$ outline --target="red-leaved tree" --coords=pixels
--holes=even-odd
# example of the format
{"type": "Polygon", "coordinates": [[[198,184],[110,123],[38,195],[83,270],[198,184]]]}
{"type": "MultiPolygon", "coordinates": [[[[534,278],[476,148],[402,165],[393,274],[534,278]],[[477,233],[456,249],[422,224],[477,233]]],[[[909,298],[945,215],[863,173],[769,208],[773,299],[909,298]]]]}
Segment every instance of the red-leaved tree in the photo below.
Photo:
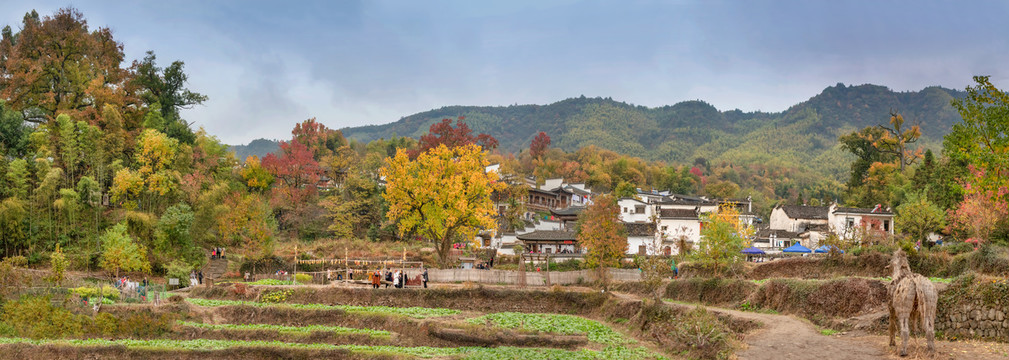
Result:
{"type": "Polygon", "coordinates": [[[294,229],[297,233],[304,223],[310,220],[312,212],[315,208],[316,185],[322,173],[321,168],[309,148],[295,139],[290,142],[282,142],[280,146],[284,155],[278,157],[274,154],[268,154],[262,161],[262,167],[272,174],[277,180],[271,194],[270,204],[277,210],[283,228],[294,229]]]}
{"type": "Polygon", "coordinates": [[[551,143],[550,137],[544,132],[540,131],[536,137],[532,141],[530,147],[530,155],[534,158],[538,158],[544,154],[548,148],[551,143]]]}
{"type": "Polygon", "coordinates": [[[486,151],[496,148],[499,141],[490,135],[482,133],[476,136],[472,135],[473,130],[469,128],[467,124],[462,121],[466,118],[460,115],[457,120],[455,126],[452,125],[452,120],[447,118],[438,123],[432,124],[428,134],[421,136],[418,143],[418,148],[408,153],[411,159],[415,159],[418,155],[441,145],[451,148],[472,144],[476,144],[486,151]]]}

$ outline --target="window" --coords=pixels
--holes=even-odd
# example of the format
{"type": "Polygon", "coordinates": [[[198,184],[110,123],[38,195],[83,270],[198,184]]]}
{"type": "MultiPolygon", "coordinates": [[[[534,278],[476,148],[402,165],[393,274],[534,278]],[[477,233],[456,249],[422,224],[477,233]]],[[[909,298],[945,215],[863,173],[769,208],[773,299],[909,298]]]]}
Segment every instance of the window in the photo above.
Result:
{"type": "Polygon", "coordinates": [[[548,248],[545,248],[545,253],[549,254],[553,252],[551,251],[554,250],[550,247],[546,247],[548,248]]]}
{"type": "Polygon", "coordinates": [[[855,224],[854,223],[854,218],[852,217],[847,217],[846,220],[846,228],[849,229],[853,228],[855,224]]]}
{"type": "Polygon", "coordinates": [[[635,206],[635,213],[640,214],[644,214],[645,212],[645,206],[643,205],[639,205],[635,206]]]}
{"type": "Polygon", "coordinates": [[[624,207],[623,210],[624,213],[628,213],[628,208],[624,207]]]}
{"type": "Polygon", "coordinates": [[[889,220],[883,220],[883,230],[887,232],[889,232],[889,220]]]}
{"type": "Polygon", "coordinates": [[[646,246],[644,245],[639,245],[638,250],[638,255],[646,255],[646,246]]]}
{"type": "Polygon", "coordinates": [[[662,231],[664,232],[668,230],[668,226],[667,225],[663,225],[661,228],[662,231]]]}

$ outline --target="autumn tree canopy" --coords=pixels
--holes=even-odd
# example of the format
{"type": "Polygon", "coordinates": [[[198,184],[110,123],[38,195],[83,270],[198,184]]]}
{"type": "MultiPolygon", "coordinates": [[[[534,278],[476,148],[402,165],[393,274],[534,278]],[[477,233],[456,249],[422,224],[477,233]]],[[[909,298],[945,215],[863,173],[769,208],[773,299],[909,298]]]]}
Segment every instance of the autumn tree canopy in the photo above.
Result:
{"type": "Polygon", "coordinates": [[[498,140],[487,134],[482,133],[476,136],[471,135],[473,131],[463,121],[465,117],[460,116],[453,127],[451,119],[444,119],[440,122],[431,125],[428,134],[421,136],[418,144],[418,148],[410,153],[411,158],[415,158],[419,154],[442,145],[452,148],[473,144],[480,146],[484,150],[492,150],[498,146],[498,140]]]}
{"type": "Polygon", "coordinates": [[[411,160],[405,150],[399,150],[381,171],[387,182],[384,197],[389,205],[387,216],[390,220],[398,222],[398,229],[401,236],[415,234],[435,243],[442,266],[449,266],[448,254],[454,242],[472,240],[479,230],[495,228],[495,210],[490,196],[500,185],[494,172],[484,172],[487,165],[485,154],[478,145],[472,144],[451,147],[441,144],[419,155],[416,160],[411,160]]]}
{"type": "Polygon", "coordinates": [[[542,156],[546,151],[550,145],[551,141],[550,137],[544,132],[540,131],[537,135],[532,141],[530,145],[530,155],[534,158],[538,158],[542,156]]]}
{"type": "Polygon", "coordinates": [[[41,123],[54,120],[58,113],[68,113],[76,119],[95,121],[99,110],[106,103],[122,106],[133,101],[129,84],[129,72],[121,67],[124,57],[122,44],[114,40],[110,29],[103,27],[91,30],[80,11],[66,7],[51,16],[40,17],[35,11],[25,15],[19,32],[13,33],[8,25],[3,29],[0,47],[0,94],[14,110],[21,112],[25,120],[36,123],[41,123]]]}
{"type": "Polygon", "coordinates": [[[627,251],[627,242],[624,234],[625,230],[619,219],[620,210],[615,197],[606,195],[595,198],[593,204],[580,214],[578,222],[576,238],[580,245],[588,250],[585,260],[588,268],[596,268],[619,267],[619,261],[627,251]]]}

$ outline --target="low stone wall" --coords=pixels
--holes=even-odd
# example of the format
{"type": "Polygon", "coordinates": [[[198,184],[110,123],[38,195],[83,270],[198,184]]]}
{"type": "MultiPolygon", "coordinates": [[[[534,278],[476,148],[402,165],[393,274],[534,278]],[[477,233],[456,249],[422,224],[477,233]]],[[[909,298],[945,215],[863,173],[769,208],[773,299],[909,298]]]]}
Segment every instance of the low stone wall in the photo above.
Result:
{"type": "MultiPolygon", "coordinates": [[[[492,284],[520,284],[521,271],[499,270],[457,269],[429,269],[429,282],[470,282],[492,284]]],[[[550,284],[568,285],[595,281],[597,276],[596,270],[581,270],[577,271],[549,272],[550,284]]],[[[608,269],[608,273],[612,281],[641,281],[640,272],[636,269],[608,269]]],[[[526,271],[526,284],[532,286],[543,286],[547,284],[547,272],[526,271]]]]}
{"type": "Polygon", "coordinates": [[[953,336],[961,338],[984,338],[1002,341],[1009,341],[1009,320],[1007,316],[1005,307],[990,306],[976,300],[974,303],[937,309],[937,313],[935,327],[937,331],[942,331],[944,335],[948,337],[953,336]]]}

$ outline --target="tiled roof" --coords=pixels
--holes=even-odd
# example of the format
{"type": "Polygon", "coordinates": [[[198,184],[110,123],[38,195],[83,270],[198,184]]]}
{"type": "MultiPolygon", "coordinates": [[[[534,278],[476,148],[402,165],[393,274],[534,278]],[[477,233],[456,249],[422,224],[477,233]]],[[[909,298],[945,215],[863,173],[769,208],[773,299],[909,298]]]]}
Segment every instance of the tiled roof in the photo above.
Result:
{"type": "Polygon", "coordinates": [[[665,205],[693,205],[697,206],[704,205],[708,206],[717,205],[717,202],[700,199],[690,198],[692,199],[678,198],[664,198],[655,202],[656,204],[665,205]]]}
{"type": "Polygon", "coordinates": [[[764,229],[760,229],[756,234],[756,238],[769,238],[773,234],[779,239],[792,239],[799,238],[799,234],[794,232],[784,231],[786,230],[779,230],[766,228],[764,229]]]}
{"type": "Polygon", "coordinates": [[[839,207],[835,209],[834,213],[847,213],[866,214],[889,215],[893,215],[893,213],[885,208],[881,208],[875,211],[873,208],[857,208],[839,207]]]}
{"type": "Polygon", "coordinates": [[[627,236],[655,236],[655,223],[623,223],[625,227],[627,236]]]}
{"type": "Polygon", "coordinates": [[[578,215],[584,211],[586,207],[575,206],[571,206],[563,209],[555,209],[551,210],[552,214],[561,216],[566,215],[578,215]]]}
{"type": "Polygon", "coordinates": [[[659,212],[659,217],[666,219],[698,219],[697,212],[693,209],[661,209],[659,212]]]}
{"type": "Polygon", "coordinates": [[[520,240],[545,241],[572,241],[576,240],[574,231],[558,230],[539,230],[515,236],[520,240]]]}
{"type": "Polygon", "coordinates": [[[826,220],[828,216],[829,207],[823,206],[788,205],[785,205],[781,207],[789,218],[796,219],[821,219],[826,220]]]}

